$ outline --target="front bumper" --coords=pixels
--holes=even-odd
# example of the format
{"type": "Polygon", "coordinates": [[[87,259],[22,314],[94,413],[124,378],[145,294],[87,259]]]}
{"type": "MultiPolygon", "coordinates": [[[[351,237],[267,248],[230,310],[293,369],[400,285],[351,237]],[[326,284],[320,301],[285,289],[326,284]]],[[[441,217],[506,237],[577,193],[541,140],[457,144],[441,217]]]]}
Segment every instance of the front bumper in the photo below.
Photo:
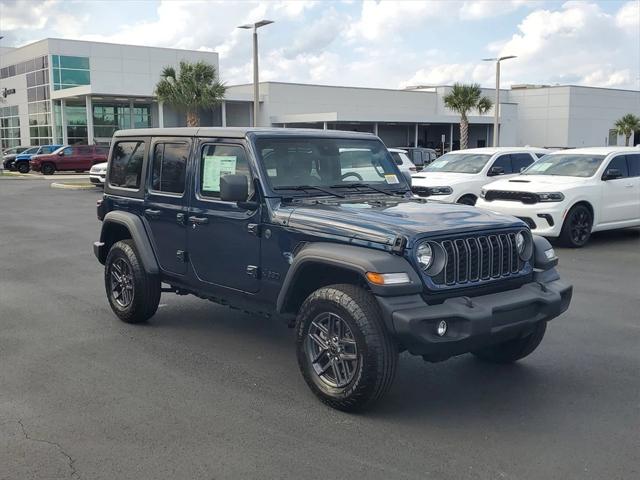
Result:
{"type": "Polygon", "coordinates": [[[531,204],[525,204],[513,201],[495,200],[488,202],[480,197],[474,206],[502,214],[515,216],[526,221],[534,234],[547,237],[558,237],[561,232],[563,222],[567,211],[567,207],[564,202],[550,202],[531,204]]]}
{"type": "Polygon", "coordinates": [[[387,324],[391,325],[397,339],[410,353],[423,356],[430,360],[440,360],[472,351],[524,335],[530,331],[537,322],[551,320],[567,310],[572,296],[572,287],[559,279],[556,272],[552,270],[544,273],[538,280],[524,285],[520,288],[476,297],[458,297],[450,298],[438,305],[428,305],[420,295],[412,295],[396,297],[377,297],[387,324]],[[441,337],[437,335],[437,326],[441,320],[447,321],[447,333],[441,337]]]}
{"type": "Polygon", "coordinates": [[[41,165],[40,163],[36,163],[30,162],[30,169],[33,171],[39,172],[41,169],[41,165]]]}
{"type": "Polygon", "coordinates": [[[104,185],[106,177],[105,175],[93,174],[90,173],[89,176],[91,183],[95,184],[104,185]]]}

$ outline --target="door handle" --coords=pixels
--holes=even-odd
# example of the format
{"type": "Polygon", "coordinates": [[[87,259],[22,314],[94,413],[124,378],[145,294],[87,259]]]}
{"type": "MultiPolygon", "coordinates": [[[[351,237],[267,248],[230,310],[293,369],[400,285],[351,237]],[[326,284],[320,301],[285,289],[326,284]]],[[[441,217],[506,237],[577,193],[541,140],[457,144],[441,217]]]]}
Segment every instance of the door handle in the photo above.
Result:
{"type": "Polygon", "coordinates": [[[156,218],[160,217],[161,213],[161,210],[147,209],[144,210],[145,215],[152,218],[156,218]]]}
{"type": "Polygon", "coordinates": [[[190,222],[194,224],[201,224],[199,225],[207,224],[209,221],[209,219],[205,217],[201,217],[191,216],[188,218],[189,222],[190,222]]]}

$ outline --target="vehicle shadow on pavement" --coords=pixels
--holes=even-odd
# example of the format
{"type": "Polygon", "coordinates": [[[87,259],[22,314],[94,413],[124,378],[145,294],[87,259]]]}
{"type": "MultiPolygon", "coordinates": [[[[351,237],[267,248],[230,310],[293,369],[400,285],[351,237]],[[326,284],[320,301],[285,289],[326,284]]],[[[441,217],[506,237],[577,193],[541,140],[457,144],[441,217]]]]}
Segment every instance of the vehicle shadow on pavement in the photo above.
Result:
{"type": "MultiPolygon", "coordinates": [[[[611,230],[607,231],[593,232],[588,242],[581,250],[592,248],[600,248],[604,245],[614,246],[618,244],[623,245],[632,244],[640,242],[640,228],[626,228],[628,229],[611,230]]],[[[556,248],[563,249],[563,246],[559,243],[558,239],[550,239],[552,244],[556,248]]]]}

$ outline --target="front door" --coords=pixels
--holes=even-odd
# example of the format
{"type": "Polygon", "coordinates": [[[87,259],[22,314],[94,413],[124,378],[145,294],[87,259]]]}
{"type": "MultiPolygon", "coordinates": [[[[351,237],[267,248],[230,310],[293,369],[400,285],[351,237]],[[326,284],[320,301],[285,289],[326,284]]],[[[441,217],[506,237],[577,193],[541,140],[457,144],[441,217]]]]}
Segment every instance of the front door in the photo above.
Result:
{"type": "Polygon", "coordinates": [[[144,216],[151,231],[151,236],[161,269],[166,272],[177,274],[185,274],[187,265],[186,251],[187,205],[186,179],[187,163],[192,143],[190,139],[180,138],[162,138],[152,140],[149,152],[148,188],[145,199],[144,216]]]}
{"type": "Polygon", "coordinates": [[[610,160],[608,165],[605,167],[604,172],[610,169],[617,169],[623,174],[621,178],[602,181],[602,200],[601,221],[598,223],[607,224],[614,222],[627,221],[637,218],[637,197],[639,194],[634,181],[634,178],[630,178],[628,165],[625,155],[618,155],[610,160]]]}
{"type": "Polygon", "coordinates": [[[195,192],[191,197],[188,220],[188,250],[192,270],[199,281],[253,293],[259,291],[259,275],[260,241],[258,228],[260,215],[259,210],[251,211],[240,207],[234,202],[220,201],[220,177],[229,174],[246,175],[250,187],[249,198],[254,195],[247,152],[242,144],[235,141],[202,140],[200,144],[196,156],[195,192]]]}

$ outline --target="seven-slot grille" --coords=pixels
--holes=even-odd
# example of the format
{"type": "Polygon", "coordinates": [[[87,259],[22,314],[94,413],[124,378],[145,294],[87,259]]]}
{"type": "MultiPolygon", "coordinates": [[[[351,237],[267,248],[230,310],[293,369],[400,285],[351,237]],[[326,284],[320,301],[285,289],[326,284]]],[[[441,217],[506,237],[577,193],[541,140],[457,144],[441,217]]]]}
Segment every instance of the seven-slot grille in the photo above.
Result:
{"type": "Polygon", "coordinates": [[[484,197],[486,201],[500,200],[507,201],[516,201],[520,202],[524,204],[534,204],[538,203],[538,197],[536,193],[516,191],[494,190],[487,190],[484,197]]]}
{"type": "Polygon", "coordinates": [[[518,255],[516,245],[516,232],[508,232],[461,238],[440,240],[434,242],[440,244],[446,254],[445,266],[441,272],[432,278],[435,284],[451,286],[471,282],[500,279],[520,272],[526,264],[518,255]]]}

